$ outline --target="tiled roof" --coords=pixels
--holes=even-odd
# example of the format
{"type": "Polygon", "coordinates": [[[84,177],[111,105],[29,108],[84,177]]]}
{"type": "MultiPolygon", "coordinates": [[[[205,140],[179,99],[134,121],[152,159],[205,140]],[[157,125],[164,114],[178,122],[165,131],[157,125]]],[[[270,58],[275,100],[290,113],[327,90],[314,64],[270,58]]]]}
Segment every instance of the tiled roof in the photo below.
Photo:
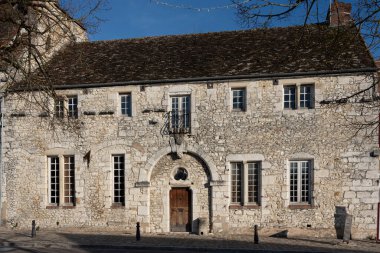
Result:
{"type": "Polygon", "coordinates": [[[165,80],[188,79],[206,79],[216,77],[229,77],[249,75],[268,75],[288,73],[323,72],[369,69],[376,68],[373,59],[361,37],[353,27],[348,31],[341,28],[331,28],[326,25],[311,25],[295,27],[261,29],[171,36],[151,37],[136,39],[76,43],[68,46],[62,50],[52,59],[47,67],[47,71],[54,85],[97,84],[102,83],[165,80]]]}

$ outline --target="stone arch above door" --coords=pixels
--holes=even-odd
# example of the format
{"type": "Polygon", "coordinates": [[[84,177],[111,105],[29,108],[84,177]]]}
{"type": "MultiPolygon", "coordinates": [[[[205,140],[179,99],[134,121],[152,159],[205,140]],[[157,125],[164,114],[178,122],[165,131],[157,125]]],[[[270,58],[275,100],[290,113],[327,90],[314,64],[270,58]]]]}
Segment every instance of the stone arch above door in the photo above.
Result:
{"type": "MultiPolygon", "coordinates": [[[[156,165],[159,160],[164,156],[168,154],[172,153],[171,147],[165,147],[157,152],[149,159],[144,167],[140,169],[139,174],[139,179],[136,185],[145,185],[149,184],[151,176],[152,171],[156,165]]],[[[202,150],[198,146],[192,145],[187,145],[186,150],[185,148],[184,153],[188,153],[193,155],[199,158],[206,164],[210,174],[210,182],[221,182],[222,178],[218,172],[215,164],[209,156],[202,150]]]]}
{"type": "Polygon", "coordinates": [[[198,218],[204,218],[211,221],[211,210],[212,195],[210,183],[211,179],[210,171],[207,165],[200,157],[186,151],[180,160],[172,152],[161,157],[151,172],[150,179],[149,197],[150,229],[151,232],[195,232],[198,228],[198,218]],[[185,171],[186,177],[175,177],[180,170],[185,171]]]}

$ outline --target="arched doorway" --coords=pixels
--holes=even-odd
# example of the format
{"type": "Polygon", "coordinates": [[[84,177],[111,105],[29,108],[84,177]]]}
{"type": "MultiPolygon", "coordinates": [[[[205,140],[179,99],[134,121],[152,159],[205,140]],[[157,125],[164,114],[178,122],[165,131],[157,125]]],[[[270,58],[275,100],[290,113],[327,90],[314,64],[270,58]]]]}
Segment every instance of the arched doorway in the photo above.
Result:
{"type": "Polygon", "coordinates": [[[178,159],[176,155],[170,154],[164,155],[155,165],[152,171],[150,179],[150,220],[151,232],[180,232],[184,231],[191,232],[196,232],[198,229],[198,218],[205,218],[210,220],[211,210],[211,193],[210,184],[211,178],[209,170],[206,164],[198,157],[189,153],[184,153],[182,158],[178,159]]]}

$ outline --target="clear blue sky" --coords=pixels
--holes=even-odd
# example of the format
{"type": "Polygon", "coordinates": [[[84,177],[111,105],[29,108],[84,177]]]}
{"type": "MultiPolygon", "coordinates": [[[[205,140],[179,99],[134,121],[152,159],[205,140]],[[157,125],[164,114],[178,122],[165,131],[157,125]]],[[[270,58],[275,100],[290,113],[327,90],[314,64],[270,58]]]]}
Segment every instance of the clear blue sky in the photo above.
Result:
{"type": "MultiPolygon", "coordinates": [[[[108,10],[100,11],[99,16],[106,21],[101,22],[96,33],[90,35],[90,40],[104,40],[166,35],[192,33],[199,33],[219,31],[247,29],[242,26],[236,15],[236,9],[231,6],[231,0],[108,0],[108,10]],[[199,7],[201,11],[194,10],[199,7]],[[230,8],[222,8],[228,6],[230,8]]],[[[302,19],[293,14],[291,21],[290,19],[285,23],[278,23],[279,26],[285,26],[291,24],[302,24],[302,19]]],[[[319,1],[320,8],[325,14],[327,11],[329,0],[319,1]]]]}
{"type": "MultiPolygon", "coordinates": [[[[97,16],[104,20],[98,24],[96,33],[89,33],[90,40],[106,40],[136,38],[151,36],[172,35],[179,34],[200,33],[222,31],[248,29],[242,25],[236,14],[236,10],[230,0],[107,0],[108,3],[105,9],[97,13],[97,16]]],[[[305,10],[301,9],[297,9],[289,18],[274,22],[272,26],[302,25],[304,21],[305,10]]],[[[329,7],[330,0],[318,0],[313,7],[318,8],[319,17],[319,21],[324,21],[329,7]]],[[[349,2],[353,4],[353,12],[356,12],[355,6],[356,0],[339,0],[343,2],[349,2]]],[[[379,49],[370,49],[377,59],[380,55],[379,49]]],[[[64,1],[84,2],[86,7],[86,0],[61,0],[64,1]]],[[[317,22],[316,16],[311,16],[309,21],[317,22]]],[[[314,11],[313,15],[318,12],[314,11]]],[[[247,0],[239,0],[243,2],[247,0]]]]}

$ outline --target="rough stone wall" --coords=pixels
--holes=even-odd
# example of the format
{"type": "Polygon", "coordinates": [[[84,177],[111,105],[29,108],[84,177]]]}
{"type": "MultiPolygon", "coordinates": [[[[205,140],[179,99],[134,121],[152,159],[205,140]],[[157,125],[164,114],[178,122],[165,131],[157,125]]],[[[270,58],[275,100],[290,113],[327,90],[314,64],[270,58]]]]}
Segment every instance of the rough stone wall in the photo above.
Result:
{"type": "Polygon", "coordinates": [[[8,96],[6,102],[4,137],[4,173],[2,181],[2,220],[10,226],[26,227],[35,218],[41,227],[71,226],[134,229],[136,221],[140,221],[143,231],[169,231],[167,219],[168,198],[161,199],[171,189],[170,172],[177,164],[182,163],[194,177],[193,193],[200,196],[194,206],[194,217],[209,214],[211,231],[215,233],[233,233],[250,232],[254,224],[270,229],[325,229],[334,231],[337,224],[337,207],[344,207],[353,217],[353,237],[363,237],[375,234],[377,201],[379,203],[379,167],[378,158],[369,156],[378,146],[376,134],[364,139],[363,132],[355,135],[356,130],[353,123],[378,116],[377,112],[363,108],[357,103],[322,106],[318,102],[327,99],[338,98],[356,91],[371,83],[362,76],[344,76],[340,77],[281,79],[277,86],[271,81],[258,80],[233,82],[214,82],[212,88],[205,83],[146,85],[142,91],[139,86],[128,86],[64,90],[58,92],[64,95],[78,95],[79,119],[60,121],[51,117],[40,116],[40,112],[17,97],[8,96]],[[75,207],[48,208],[48,176],[47,155],[75,155],[75,179],[77,203],[75,207]],[[230,206],[230,161],[241,161],[257,161],[261,163],[261,189],[260,204],[254,208],[230,206]],[[307,159],[313,161],[311,206],[291,209],[289,196],[289,160],[307,159]],[[165,134],[166,112],[170,111],[170,95],[191,95],[191,134],[185,137],[182,145],[174,145],[171,137],[165,134]],[[302,84],[313,83],[315,87],[315,109],[283,110],[283,86],[289,84],[302,84]],[[112,154],[124,154],[126,159],[126,205],[121,207],[113,207],[112,202],[112,154]],[[241,112],[232,110],[231,88],[244,87],[246,91],[246,110],[241,112]],[[132,97],[132,117],[120,116],[119,93],[130,93],[132,97]],[[171,160],[169,154],[183,152],[183,159],[171,160]],[[90,151],[90,162],[82,158],[90,151]],[[84,115],[91,110],[96,115],[84,115]],[[209,187],[205,188],[204,184],[207,179],[209,187]],[[15,113],[25,112],[25,117],[15,113]],[[213,197],[206,201],[208,194],[213,197]],[[110,111],[114,114],[102,114],[110,111]]]}

